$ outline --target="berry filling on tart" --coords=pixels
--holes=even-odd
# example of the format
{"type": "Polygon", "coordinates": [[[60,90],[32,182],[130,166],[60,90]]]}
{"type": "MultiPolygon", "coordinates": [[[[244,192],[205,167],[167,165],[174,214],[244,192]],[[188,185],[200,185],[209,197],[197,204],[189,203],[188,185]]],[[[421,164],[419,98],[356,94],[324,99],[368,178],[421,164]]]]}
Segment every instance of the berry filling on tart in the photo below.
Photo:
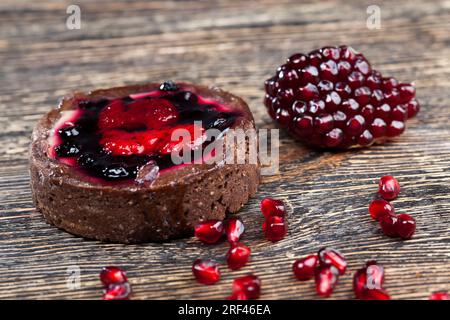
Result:
{"type": "Polygon", "coordinates": [[[60,119],[56,124],[49,140],[50,144],[48,156],[68,165],[78,168],[89,176],[108,181],[134,179],[138,181],[153,181],[161,171],[180,166],[172,161],[171,153],[175,151],[179,155],[183,155],[183,151],[190,150],[192,162],[204,156],[201,151],[214,141],[214,137],[208,135],[207,129],[216,129],[222,132],[233,126],[241,114],[237,111],[212,99],[203,97],[172,82],[164,82],[159,89],[148,92],[132,94],[118,98],[105,98],[97,99],[89,98],[76,100],[74,110],[63,111],[60,119]],[[172,139],[172,135],[176,129],[179,139],[172,139]]]}

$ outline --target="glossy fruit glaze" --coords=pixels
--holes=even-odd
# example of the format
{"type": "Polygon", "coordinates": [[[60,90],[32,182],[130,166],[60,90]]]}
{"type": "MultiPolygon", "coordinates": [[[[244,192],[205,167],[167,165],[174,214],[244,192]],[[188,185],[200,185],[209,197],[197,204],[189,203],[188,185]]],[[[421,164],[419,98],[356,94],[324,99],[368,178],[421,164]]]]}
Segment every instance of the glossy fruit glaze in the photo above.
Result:
{"type": "Polygon", "coordinates": [[[153,179],[164,170],[175,167],[171,157],[171,152],[176,150],[178,155],[183,149],[191,151],[193,160],[203,156],[201,151],[214,140],[209,138],[206,130],[211,129],[225,130],[231,128],[241,114],[228,106],[201,96],[172,82],[164,82],[159,89],[142,93],[131,94],[120,98],[80,99],[76,100],[73,110],[63,112],[60,120],[56,123],[50,138],[49,157],[54,158],[65,164],[78,168],[86,175],[106,181],[120,181],[134,179],[138,182],[153,179]],[[184,129],[183,133],[190,133],[190,140],[182,139],[172,141],[171,136],[175,129],[184,129]]]}

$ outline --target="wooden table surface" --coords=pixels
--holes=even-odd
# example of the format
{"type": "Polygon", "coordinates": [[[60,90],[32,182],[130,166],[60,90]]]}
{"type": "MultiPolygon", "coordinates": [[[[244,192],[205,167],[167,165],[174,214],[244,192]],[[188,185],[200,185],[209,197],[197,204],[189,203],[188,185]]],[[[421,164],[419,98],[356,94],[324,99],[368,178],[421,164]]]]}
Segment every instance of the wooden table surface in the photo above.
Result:
{"type": "Polygon", "coordinates": [[[386,288],[394,299],[425,299],[433,290],[450,289],[450,58],[450,1],[376,1],[381,9],[381,30],[370,30],[366,27],[367,7],[375,1],[299,1],[277,0],[251,1],[94,1],[77,1],[81,8],[81,30],[67,30],[66,25],[66,9],[70,2],[1,0],[0,8],[0,298],[97,299],[102,291],[98,278],[100,267],[107,265],[119,265],[127,270],[137,299],[220,299],[229,295],[233,278],[251,271],[262,278],[264,299],[316,299],[312,281],[300,283],[292,278],[291,265],[294,258],[314,252],[324,245],[340,249],[349,261],[349,272],[342,278],[332,298],[352,299],[351,279],[353,272],[371,257],[377,259],[386,269],[386,288]],[[301,145],[282,132],[279,175],[264,177],[258,194],[239,212],[247,228],[244,242],[253,249],[251,264],[239,271],[231,271],[224,267],[222,280],[216,286],[200,286],[191,277],[191,262],[198,257],[211,257],[223,262],[227,245],[205,246],[191,238],[162,244],[126,245],[104,244],[75,237],[46,224],[33,207],[29,186],[28,149],[32,127],[43,114],[56,105],[58,98],[73,91],[168,79],[214,84],[243,97],[249,103],[259,128],[274,127],[262,104],[263,82],[290,53],[310,50],[330,44],[348,44],[365,53],[377,70],[405,81],[414,81],[422,107],[421,113],[411,122],[405,134],[395,142],[362,150],[336,153],[315,151],[301,145]],[[377,191],[377,179],[384,174],[395,174],[402,186],[401,196],[394,202],[397,210],[412,214],[417,220],[417,232],[412,240],[401,241],[383,236],[376,223],[370,219],[366,207],[377,191]],[[261,232],[262,217],[258,209],[260,200],[266,196],[277,196],[289,204],[289,235],[282,241],[272,244],[265,240],[261,232]],[[66,285],[67,269],[77,265],[81,271],[81,289],[69,289],[66,285]]]}

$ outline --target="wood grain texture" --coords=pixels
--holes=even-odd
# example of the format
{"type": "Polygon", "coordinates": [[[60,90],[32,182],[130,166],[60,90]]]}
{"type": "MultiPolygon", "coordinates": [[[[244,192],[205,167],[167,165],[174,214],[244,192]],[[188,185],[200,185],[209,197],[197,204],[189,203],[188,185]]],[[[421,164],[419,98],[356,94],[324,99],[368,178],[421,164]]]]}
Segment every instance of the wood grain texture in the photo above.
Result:
{"type": "Polygon", "coordinates": [[[351,274],[369,258],[375,258],[386,267],[386,287],[394,299],[424,299],[434,290],[450,288],[450,46],[450,1],[375,1],[381,8],[382,27],[379,31],[366,29],[366,9],[373,1],[331,1],[310,2],[282,0],[242,1],[77,1],[82,11],[82,29],[73,31],[67,30],[65,25],[67,1],[30,1],[2,0],[0,7],[0,298],[27,298],[97,299],[102,293],[97,275],[102,265],[120,265],[127,270],[135,292],[134,299],[219,299],[229,296],[232,278],[252,271],[262,278],[264,299],[315,299],[312,281],[300,283],[294,280],[290,271],[293,258],[308,254],[323,246],[337,247],[349,258],[350,270],[341,279],[333,298],[352,299],[351,274]],[[172,79],[214,84],[243,97],[249,104],[260,128],[273,126],[262,105],[263,82],[290,53],[309,50],[329,44],[348,44],[365,53],[375,67],[384,73],[416,84],[422,109],[417,119],[410,122],[407,132],[395,142],[363,150],[335,153],[314,151],[295,142],[285,134],[281,133],[280,174],[264,178],[257,196],[239,212],[247,228],[244,242],[253,249],[250,266],[233,272],[224,267],[222,281],[213,287],[196,285],[190,273],[191,262],[198,257],[211,257],[223,262],[227,245],[205,246],[191,238],[162,244],[128,245],[103,244],[77,238],[46,224],[32,206],[27,168],[29,138],[33,125],[41,115],[54,106],[58,98],[76,89],[85,90],[142,82],[172,79]],[[418,229],[413,240],[401,241],[384,237],[367,213],[367,205],[376,192],[376,180],[383,174],[393,174],[401,181],[402,196],[394,202],[397,209],[411,214],[417,219],[418,229]],[[276,244],[268,243],[261,235],[262,218],[258,209],[260,200],[266,195],[277,195],[289,204],[290,236],[276,244]],[[66,287],[66,268],[77,264],[81,269],[81,290],[71,290],[66,287]]]}

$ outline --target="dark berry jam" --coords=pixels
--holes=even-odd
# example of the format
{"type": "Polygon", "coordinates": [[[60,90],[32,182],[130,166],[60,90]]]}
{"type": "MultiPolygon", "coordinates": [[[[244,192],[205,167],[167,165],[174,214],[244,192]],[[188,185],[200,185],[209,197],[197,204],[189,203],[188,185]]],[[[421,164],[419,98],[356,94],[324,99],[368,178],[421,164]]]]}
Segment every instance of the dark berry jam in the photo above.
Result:
{"type": "Polygon", "coordinates": [[[158,90],[146,93],[132,94],[126,97],[111,99],[79,100],[75,109],[68,112],[70,116],[60,120],[55,127],[49,155],[64,163],[78,168],[90,176],[108,181],[135,179],[141,170],[149,164],[157,167],[159,171],[175,167],[171,157],[171,152],[179,149],[183,146],[180,141],[171,141],[172,132],[176,129],[186,129],[192,138],[190,142],[193,162],[199,153],[194,152],[195,149],[204,148],[215,139],[205,139],[207,129],[217,129],[223,132],[234,124],[240,113],[214,101],[206,99],[171,82],[164,82],[158,90]]]}

